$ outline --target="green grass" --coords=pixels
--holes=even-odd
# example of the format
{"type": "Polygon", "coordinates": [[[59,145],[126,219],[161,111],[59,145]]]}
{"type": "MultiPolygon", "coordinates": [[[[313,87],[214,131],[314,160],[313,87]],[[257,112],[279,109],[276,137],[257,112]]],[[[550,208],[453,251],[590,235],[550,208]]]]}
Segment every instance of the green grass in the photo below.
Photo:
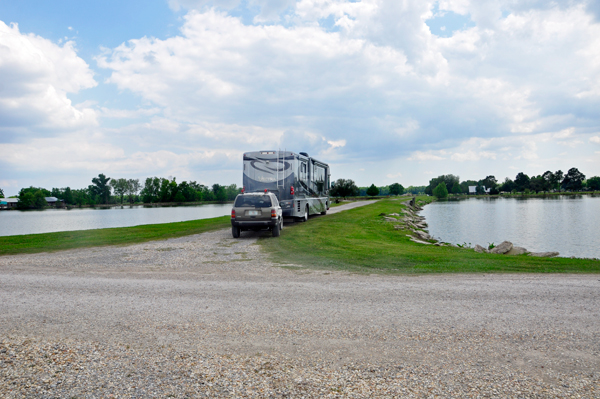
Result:
{"type": "Polygon", "coordinates": [[[143,225],[131,227],[73,231],[0,237],[0,255],[7,255],[25,253],[31,253],[50,252],[70,249],[105,246],[110,245],[127,245],[156,240],[160,240],[201,233],[224,228],[230,226],[230,216],[224,216],[215,218],[163,224],[143,225]]]}
{"type": "MultiPolygon", "coordinates": [[[[408,231],[393,229],[394,223],[385,222],[380,213],[401,213],[404,208],[400,201],[383,200],[374,204],[324,217],[316,218],[283,230],[279,239],[264,239],[258,240],[264,249],[271,253],[274,260],[283,264],[297,264],[322,269],[331,269],[370,273],[508,273],[600,273],[600,261],[591,259],[543,258],[486,254],[479,254],[470,249],[465,249],[418,244],[411,242],[407,236],[408,231]]],[[[430,201],[432,197],[418,197],[423,201],[430,201]]]]}

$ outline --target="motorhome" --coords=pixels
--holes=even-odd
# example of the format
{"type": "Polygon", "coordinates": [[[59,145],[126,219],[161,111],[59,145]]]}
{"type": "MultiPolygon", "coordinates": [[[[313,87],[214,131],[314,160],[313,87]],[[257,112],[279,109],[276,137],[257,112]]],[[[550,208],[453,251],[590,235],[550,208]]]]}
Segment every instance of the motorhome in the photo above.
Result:
{"type": "Polygon", "coordinates": [[[276,195],[282,208],[284,217],[307,220],[309,215],[326,213],[330,205],[329,193],[330,185],[330,169],[328,165],[311,157],[303,151],[297,154],[289,151],[271,151],[246,152],[243,157],[243,192],[250,192],[269,191],[276,195]]]}

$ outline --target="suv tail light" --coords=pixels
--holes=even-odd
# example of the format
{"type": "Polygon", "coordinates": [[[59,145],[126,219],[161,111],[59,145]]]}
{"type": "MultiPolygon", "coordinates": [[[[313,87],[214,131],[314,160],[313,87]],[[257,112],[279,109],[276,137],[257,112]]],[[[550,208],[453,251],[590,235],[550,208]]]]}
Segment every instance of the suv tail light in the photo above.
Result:
{"type": "Polygon", "coordinates": [[[271,209],[271,218],[277,218],[277,214],[276,209],[271,209]]]}
{"type": "Polygon", "coordinates": [[[295,191],[293,186],[290,186],[290,194],[293,195],[294,195],[295,191]]]}
{"type": "Polygon", "coordinates": [[[236,217],[236,213],[234,209],[232,209],[231,214],[231,219],[235,219],[236,217]]]}

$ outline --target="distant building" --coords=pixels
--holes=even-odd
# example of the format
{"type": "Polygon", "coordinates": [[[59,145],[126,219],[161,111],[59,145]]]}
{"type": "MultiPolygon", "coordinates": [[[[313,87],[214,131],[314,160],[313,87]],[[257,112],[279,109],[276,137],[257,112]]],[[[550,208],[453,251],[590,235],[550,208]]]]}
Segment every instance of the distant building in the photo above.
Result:
{"type": "MultiPolygon", "coordinates": [[[[469,191],[468,194],[471,195],[476,195],[477,193],[477,186],[468,186],[469,191]]],[[[490,194],[490,188],[486,188],[485,186],[482,186],[484,193],[489,194],[490,194]]]]}
{"type": "Polygon", "coordinates": [[[53,206],[56,207],[56,206],[60,207],[64,204],[64,200],[56,198],[57,197],[45,197],[45,199],[49,206],[53,206]]]}
{"type": "Polygon", "coordinates": [[[5,209],[9,209],[16,208],[16,207],[18,203],[18,198],[3,198],[1,199],[0,200],[0,208],[5,209]]]}
{"type": "MultiPolygon", "coordinates": [[[[18,206],[19,198],[0,198],[0,209],[12,209],[18,206]]],[[[47,201],[48,206],[55,207],[64,207],[64,200],[53,197],[45,197],[46,203],[47,201]]]]}

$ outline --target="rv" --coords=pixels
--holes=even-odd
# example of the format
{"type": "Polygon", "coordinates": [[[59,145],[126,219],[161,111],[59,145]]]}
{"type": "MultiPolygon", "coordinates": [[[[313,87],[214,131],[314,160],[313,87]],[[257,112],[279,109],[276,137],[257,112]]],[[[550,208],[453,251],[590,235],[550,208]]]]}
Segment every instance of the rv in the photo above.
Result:
{"type": "Polygon", "coordinates": [[[245,153],[243,157],[243,192],[256,192],[268,190],[276,195],[282,208],[284,217],[307,220],[309,215],[316,214],[325,214],[329,208],[330,169],[328,165],[313,158],[302,152],[298,154],[287,151],[257,151],[245,153]]]}

